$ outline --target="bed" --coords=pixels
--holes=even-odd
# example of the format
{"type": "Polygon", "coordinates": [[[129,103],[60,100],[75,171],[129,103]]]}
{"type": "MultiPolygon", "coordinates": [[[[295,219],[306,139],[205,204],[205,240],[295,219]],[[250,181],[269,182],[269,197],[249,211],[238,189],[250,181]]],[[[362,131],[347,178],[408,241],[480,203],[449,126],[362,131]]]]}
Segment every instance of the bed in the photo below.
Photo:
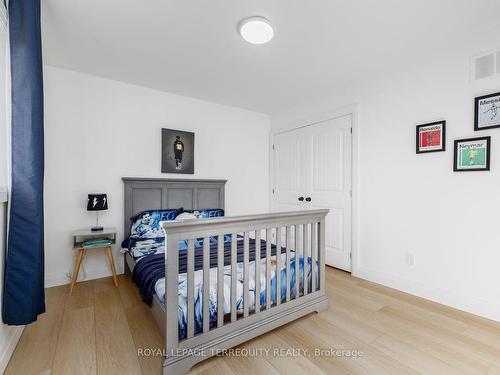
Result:
{"type": "MultiPolygon", "coordinates": [[[[329,210],[318,210],[276,213],[231,217],[218,215],[214,217],[182,221],[161,221],[163,238],[135,246],[127,243],[128,248],[141,249],[140,253],[131,250],[125,253],[125,271],[131,274],[145,302],[151,306],[151,311],[165,340],[164,374],[184,374],[196,363],[314,311],[318,312],[328,308],[328,300],[325,294],[325,217],[329,210]]],[[[124,229],[125,238],[134,238],[136,227],[131,227],[131,219],[149,210],[192,212],[208,208],[215,212],[224,212],[225,180],[123,178],[125,194],[124,229]]]]}

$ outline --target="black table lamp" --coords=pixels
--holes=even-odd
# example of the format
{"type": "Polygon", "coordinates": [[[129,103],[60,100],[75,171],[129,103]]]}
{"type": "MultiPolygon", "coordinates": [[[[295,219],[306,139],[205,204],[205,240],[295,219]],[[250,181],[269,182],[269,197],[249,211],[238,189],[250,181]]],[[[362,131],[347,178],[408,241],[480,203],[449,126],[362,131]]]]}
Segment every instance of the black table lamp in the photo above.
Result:
{"type": "Polygon", "coordinates": [[[108,202],[106,194],[88,194],[87,211],[96,211],[97,219],[96,226],[91,228],[91,232],[98,232],[103,230],[103,227],[99,226],[99,219],[98,212],[104,210],[108,210],[108,202]]]}

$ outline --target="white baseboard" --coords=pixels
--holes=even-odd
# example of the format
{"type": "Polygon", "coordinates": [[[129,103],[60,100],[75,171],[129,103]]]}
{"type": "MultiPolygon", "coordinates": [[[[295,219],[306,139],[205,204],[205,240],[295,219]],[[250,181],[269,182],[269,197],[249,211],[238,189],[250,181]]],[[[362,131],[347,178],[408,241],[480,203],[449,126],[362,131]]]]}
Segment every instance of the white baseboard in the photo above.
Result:
{"type": "MultiPolygon", "coordinates": [[[[85,272],[80,271],[78,279],[78,282],[83,281],[96,279],[111,276],[112,274],[109,267],[100,267],[91,269],[85,268],[85,272]]],[[[69,284],[71,281],[68,276],[69,271],[49,274],[46,274],[45,279],[45,288],[69,284]]],[[[118,265],[115,260],[116,271],[118,275],[124,272],[123,267],[123,261],[118,265]]],[[[73,272],[73,270],[70,271],[73,272]]]]}
{"type": "Polygon", "coordinates": [[[7,331],[7,335],[3,338],[3,342],[0,348],[0,373],[3,374],[14,351],[24,329],[24,326],[4,326],[3,329],[4,332],[7,331]]]}
{"type": "Polygon", "coordinates": [[[437,288],[434,286],[427,285],[409,280],[401,276],[391,275],[385,274],[381,272],[362,267],[357,270],[357,277],[395,289],[426,299],[445,305],[482,317],[500,322],[500,301],[490,301],[478,298],[474,296],[469,296],[447,290],[437,288]]]}

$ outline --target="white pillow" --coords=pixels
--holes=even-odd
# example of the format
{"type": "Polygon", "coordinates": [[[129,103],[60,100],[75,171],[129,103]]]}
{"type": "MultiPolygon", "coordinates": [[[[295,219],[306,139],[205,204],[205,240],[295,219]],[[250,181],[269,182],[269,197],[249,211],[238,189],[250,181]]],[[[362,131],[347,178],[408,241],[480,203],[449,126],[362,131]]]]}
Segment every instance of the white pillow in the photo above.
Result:
{"type": "Polygon", "coordinates": [[[193,213],[183,212],[176,217],[175,221],[183,221],[197,219],[197,218],[193,213]]]}

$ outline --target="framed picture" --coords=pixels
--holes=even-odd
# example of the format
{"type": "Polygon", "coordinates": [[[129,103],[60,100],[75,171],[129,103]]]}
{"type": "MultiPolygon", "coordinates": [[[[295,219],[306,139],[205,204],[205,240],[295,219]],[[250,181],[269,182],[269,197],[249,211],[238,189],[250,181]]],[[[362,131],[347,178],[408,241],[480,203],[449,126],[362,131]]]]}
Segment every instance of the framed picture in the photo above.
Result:
{"type": "Polygon", "coordinates": [[[455,140],[454,145],[454,171],[490,171],[490,147],[491,139],[490,135],[485,137],[472,138],[455,140]]]}
{"type": "Polygon", "coordinates": [[[475,120],[474,127],[475,131],[494,128],[500,127],[500,93],[496,93],[475,98],[475,120]]]}
{"type": "Polygon", "coordinates": [[[416,127],[416,154],[423,153],[445,151],[446,135],[445,129],[446,127],[446,121],[439,121],[441,122],[436,122],[420,125],[416,127]]]}
{"type": "Polygon", "coordinates": [[[184,131],[169,129],[162,129],[161,173],[171,173],[194,174],[194,148],[195,144],[194,137],[194,133],[184,131]]]}

